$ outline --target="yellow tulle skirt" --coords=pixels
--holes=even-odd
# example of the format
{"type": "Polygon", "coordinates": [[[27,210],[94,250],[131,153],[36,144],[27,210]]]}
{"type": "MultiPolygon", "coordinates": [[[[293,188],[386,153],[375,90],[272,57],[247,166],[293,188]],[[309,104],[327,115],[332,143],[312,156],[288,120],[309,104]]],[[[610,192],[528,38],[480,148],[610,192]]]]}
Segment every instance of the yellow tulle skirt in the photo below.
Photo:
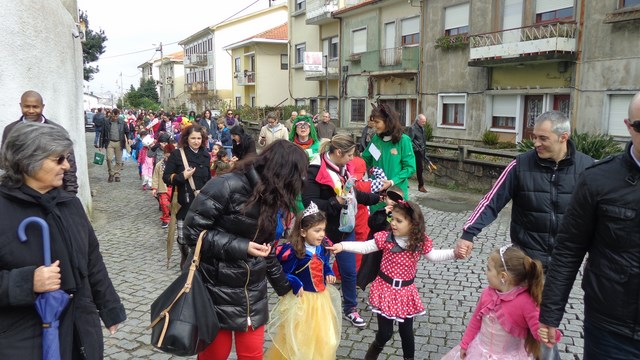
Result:
{"type": "Polygon", "coordinates": [[[270,320],[267,326],[267,333],[273,343],[265,354],[264,360],[278,360],[282,359],[293,360],[334,360],[341,337],[341,295],[332,285],[327,285],[324,292],[304,292],[303,297],[297,297],[291,292],[281,298],[270,314],[270,320]]]}

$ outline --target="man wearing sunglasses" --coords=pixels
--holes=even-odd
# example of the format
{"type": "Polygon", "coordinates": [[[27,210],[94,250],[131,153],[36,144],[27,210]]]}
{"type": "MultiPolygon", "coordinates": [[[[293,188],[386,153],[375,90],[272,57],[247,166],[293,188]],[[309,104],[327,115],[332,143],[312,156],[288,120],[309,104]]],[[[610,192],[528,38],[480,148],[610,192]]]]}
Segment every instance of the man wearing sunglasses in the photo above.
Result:
{"type": "MultiPolygon", "coordinates": [[[[630,104],[628,116],[624,121],[631,138],[622,153],[600,161],[585,171],[579,179],[559,232],[544,287],[539,320],[543,335],[555,330],[562,319],[565,307],[577,273],[588,253],[582,284],[584,292],[584,359],[640,359],[640,258],[640,93],[636,93],[630,104]]],[[[547,344],[554,344],[556,339],[546,337],[547,344]]]]}
{"type": "MultiPolygon", "coordinates": [[[[19,119],[6,126],[2,135],[2,142],[3,144],[15,126],[20,123],[27,122],[50,124],[61,127],[60,125],[46,118],[43,114],[44,105],[42,96],[37,91],[29,90],[22,94],[20,104],[22,115],[19,119]]],[[[67,158],[69,165],[69,169],[64,172],[62,189],[68,192],[75,194],[78,192],[77,169],[73,149],[67,158]]]]}

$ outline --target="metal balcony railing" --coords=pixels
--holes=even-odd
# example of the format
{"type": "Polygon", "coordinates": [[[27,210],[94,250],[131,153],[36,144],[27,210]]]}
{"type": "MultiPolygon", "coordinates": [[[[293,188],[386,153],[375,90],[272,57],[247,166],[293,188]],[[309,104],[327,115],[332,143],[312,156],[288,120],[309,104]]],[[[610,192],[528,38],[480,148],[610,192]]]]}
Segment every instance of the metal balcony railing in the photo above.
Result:
{"type": "Polygon", "coordinates": [[[187,55],[184,57],[183,64],[186,66],[206,66],[208,63],[208,54],[202,53],[198,53],[200,54],[193,54],[187,55]]]}
{"type": "Polygon", "coordinates": [[[398,47],[396,48],[392,48],[384,49],[380,50],[380,66],[389,66],[400,65],[402,62],[402,53],[403,47],[398,47]]]}

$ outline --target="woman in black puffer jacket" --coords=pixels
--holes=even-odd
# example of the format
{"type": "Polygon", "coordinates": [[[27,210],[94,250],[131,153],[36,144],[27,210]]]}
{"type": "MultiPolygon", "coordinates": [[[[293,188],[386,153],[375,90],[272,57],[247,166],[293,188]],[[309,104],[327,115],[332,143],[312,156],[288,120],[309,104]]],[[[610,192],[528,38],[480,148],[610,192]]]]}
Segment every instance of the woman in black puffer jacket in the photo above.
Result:
{"type": "Polygon", "coordinates": [[[295,209],[295,199],[301,192],[308,165],[306,154],[295,144],[279,139],[264,149],[259,156],[238,162],[235,172],[216,177],[205,185],[189,210],[185,222],[185,237],[188,244],[194,247],[202,230],[207,230],[201,252],[201,269],[214,304],[221,329],[213,343],[198,356],[199,360],[228,358],[231,349],[232,335],[236,340],[236,350],[239,359],[262,359],[264,340],[264,325],[268,320],[267,278],[279,296],[285,295],[290,289],[288,280],[275,256],[274,242],[282,236],[282,221],[289,209],[295,209]]]}

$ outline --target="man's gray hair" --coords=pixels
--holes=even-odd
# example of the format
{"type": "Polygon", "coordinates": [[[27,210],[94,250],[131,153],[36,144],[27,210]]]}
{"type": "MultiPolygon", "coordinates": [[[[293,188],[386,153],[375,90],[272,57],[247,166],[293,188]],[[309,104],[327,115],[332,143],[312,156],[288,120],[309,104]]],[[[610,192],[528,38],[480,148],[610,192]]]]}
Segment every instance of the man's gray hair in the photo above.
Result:
{"type": "Polygon", "coordinates": [[[551,131],[560,136],[564,133],[571,134],[570,121],[568,117],[564,113],[555,110],[551,110],[543,113],[535,119],[535,126],[546,121],[550,121],[552,126],[551,131]]]}
{"type": "Polygon", "coordinates": [[[72,150],[73,143],[65,129],[58,125],[46,124],[31,122],[23,122],[16,125],[12,130],[3,144],[0,153],[0,168],[5,171],[0,177],[0,182],[4,185],[11,187],[19,187],[23,182],[23,175],[32,176],[40,170],[43,164],[43,161],[49,157],[64,155],[72,150]]]}

